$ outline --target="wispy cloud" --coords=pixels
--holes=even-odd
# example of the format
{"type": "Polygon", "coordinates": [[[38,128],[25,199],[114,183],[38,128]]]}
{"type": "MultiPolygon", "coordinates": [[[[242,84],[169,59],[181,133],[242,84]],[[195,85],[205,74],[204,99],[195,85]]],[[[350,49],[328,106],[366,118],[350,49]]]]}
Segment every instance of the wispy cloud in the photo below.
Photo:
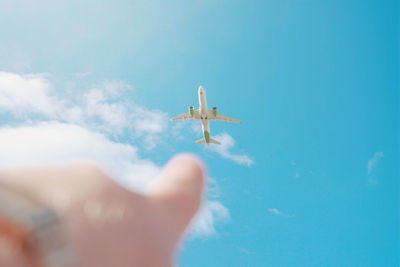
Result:
{"type": "Polygon", "coordinates": [[[82,117],[83,120],[98,119],[102,121],[102,124],[115,131],[117,127],[120,130],[126,127],[129,127],[129,122],[127,117],[128,113],[125,106],[119,102],[111,102],[108,96],[100,89],[91,89],[85,96],[85,100],[86,104],[84,107],[84,113],[85,117],[82,117]]]}
{"type": "Polygon", "coordinates": [[[132,132],[135,138],[142,138],[147,149],[155,148],[161,140],[159,135],[168,128],[168,114],[164,112],[145,108],[126,98],[126,92],[133,92],[133,87],[125,82],[116,80],[108,80],[95,84],[84,90],[78,95],[68,96],[61,96],[60,92],[55,89],[48,74],[35,74],[23,75],[7,72],[0,72],[0,113],[8,113],[20,119],[37,121],[37,116],[41,115],[41,121],[49,121],[54,120],[76,124],[115,136],[120,135],[127,131],[132,132]]]}
{"type": "MultiPolygon", "coordinates": [[[[95,85],[80,95],[73,97],[64,96],[54,87],[47,75],[41,74],[22,75],[0,71],[0,114],[6,114],[14,122],[0,127],[0,169],[9,168],[24,165],[58,164],[84,160],[94,161],[103,167],[105,171],[121,183],[137,191],[144,191],[149,184],[160,174],[162,168],[151,160],[140,157],[138,152],[145,147],[155,147],[160,141],[161,135],[166,129],[168,125],[168,114],[158,110],[147,109],[124,97],[124,92],[132,90],[132,86],[120,81],[105,81],[95,85]],[[127,139],[125,132],[133,133],[133,139],[127,139]],[[138,138],[142,138],[140,142],[131,142],[138,138]],[[126,140],[126,144],[114,140],[126,140]],[[122,135],[125,138],[114,138],[122,135]]],[[[196,236],[212,235],[216,233],[215,223],[229,219],[229,210],[217,199],[206,198],[203,203],[199,212],[192,224],[190,232],[196,236]]]]}
{"type": "Polygon", "coordinates": [[[372,184],[376,184],[377,182],[376,176],[375,178],[373,174],[377,166],[379,161],[384,155],[384,153],[382,152],[375,152],[374,156],[368,161],[367,168],[368,181],[372,184]]]}
{"type": "Polygon", "coordinates": [[[217,200],[220,197],[221,193],[219,186],[215,179],[208,177],[207,182],[207,187],[205,191],[205,197],[206,201],[203,202],[200,208],[199,212],[192,222],[190,229],[192,229],[191,233],[197,236],[200,232],[202,236],[208,236],[213,235],[217,233],[215,225],[219,223],[225,223],[229,221],[230,217],[229,210],[217,200]]]}
{"type": "Polygon", "coordinates": [[[230,217],[228,209],[220,202],[216,200],[205,200],[202,204],[198,213],[194,219],[191,226],[191,232],[195,235],[208,236],[216,234],[216,230],[215,225],[220,222],[224,222],[229,221],[230,217]]]}
{"type": "Polygon", "coordinates": [[[216,152],[222,156],[223,157],[231,160],[238,164],[243,165],[249,166],[253,164],[254,161],[248,155],[244,155],[236,154],[232,153],[231,150],[235,145],[235,141],[229,134],[225,133],[222,134],[218,135],[217,135],[213,138],[221,143],[221,145],[213,145],[209,147],[209,149],[216,152]]]}
{"type": "Polygon", "coordinates": [[[275,214],[280,216],[284,214],[279,210],[276,208],[268,208],[268,212],[275,214]]]}
{"type": "Polygon", "coordinates": [[[370,175],[375,167],[377,166],[378,162],[383,156],[384,155],[383,152],[376,152],[373,157],[373,158],[368,161],[367,171],[368,175],[370,175]]]}
{"type": "Polygon", "coordinates": [[[86,77],[91,75],[91,72],[78,72],[74,73],[75,76],[79,78],[81,78],[86,77]]]}
{"type": "Polygon", "coordinates": [[[59,113],[59,110],[63,103],[53,96],[54,91],[52,86],[45,74],[37,74],[21,75],[5,72],[0,72],[0,113],[8,112],[18,117],[26,116],[28,114],[37,114],[46,116],[52,118],[59,113]]]}
{"type": "Polygon", "coordinates": [[[268,208],[268,210],[267,211],[278,216],[289,217],[294,217],[294,215],[292,214],[287,214],[280,210],[276,208],[268,208]]]}
{"type": "Polygon", "coordinates": [[[178,120],[180,121],[176,121],[172,122],[171,127],[171,133],[174,137],[175,139],[182,140],[188,138],[194,143],[197,139],[201,138],[202,135],[201,124],[199,121],[193,120],[178,120]]]}
{"type": "Polygon", "coordinates": [[[251,251],[247,249],[241,247],[237,247],[240,252],[248,255],[255,255],[256,253],[255,251],[251,251]]]}

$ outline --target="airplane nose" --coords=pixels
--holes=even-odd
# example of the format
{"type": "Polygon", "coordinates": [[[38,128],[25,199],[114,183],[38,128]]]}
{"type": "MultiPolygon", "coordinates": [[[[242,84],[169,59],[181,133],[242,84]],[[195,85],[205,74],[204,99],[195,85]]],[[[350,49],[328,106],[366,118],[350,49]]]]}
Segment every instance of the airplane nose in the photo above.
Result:
{"type": "Polygon", "coordinates": [[[199,93],[200,92],[204,91],[204,88],[200,85],[198,89],[199,93]]]}

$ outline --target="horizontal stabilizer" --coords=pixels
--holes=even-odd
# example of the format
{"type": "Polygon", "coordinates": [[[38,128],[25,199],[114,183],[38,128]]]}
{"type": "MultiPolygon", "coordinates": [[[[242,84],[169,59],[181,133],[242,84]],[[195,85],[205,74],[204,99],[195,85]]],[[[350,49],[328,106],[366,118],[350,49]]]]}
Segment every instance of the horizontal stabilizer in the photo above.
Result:
{"type": "MultiPolygon", "coordinates": [[[[209,143],[211,143],[221,145],[221,143],[211,138],[210,137],[209,143]]],[[[201,139],[197,141],[196,140],[196,144],[206,143],[206,141],[203,137],[203,139],[201,139]]]]}
{"type": "Polygon", "coordinates": [[[210,139],[210,143],[221,145],[221,143],[211,138],[210,139]]]}
{"type": "Polygon", "coordinates": [[[204,139],[205,138],[201,139],[197,141],[196,140],[196,144],[206,143],[205,142],[207,141],[204,139]]]}

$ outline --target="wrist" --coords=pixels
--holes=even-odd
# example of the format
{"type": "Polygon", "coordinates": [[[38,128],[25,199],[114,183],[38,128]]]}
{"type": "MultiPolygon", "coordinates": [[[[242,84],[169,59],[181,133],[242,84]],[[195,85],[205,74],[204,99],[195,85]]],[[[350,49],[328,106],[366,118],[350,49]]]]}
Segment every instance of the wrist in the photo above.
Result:
{"type": "Polygon", "coordinates": [[[0,260],[1,266],[32,266],[36,267],[49,266],[76,266],[71,245],[65,226],[53,209],[46,206],[30,195],[16,188],[1,182],[0,187],[0,240],[3,253],[0,253],[0,260]]]}

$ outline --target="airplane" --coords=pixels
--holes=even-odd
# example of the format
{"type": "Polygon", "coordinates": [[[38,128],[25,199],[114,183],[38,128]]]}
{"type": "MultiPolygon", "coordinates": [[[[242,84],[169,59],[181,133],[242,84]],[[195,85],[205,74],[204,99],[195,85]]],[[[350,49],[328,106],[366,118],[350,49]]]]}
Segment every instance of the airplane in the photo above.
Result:
{"type": "Polygon", "coordinates": [[[202,129],[204,138],[197,141],[196,140],[196,144],[206,143],[208,145],[211,143],[220,145],[221,143],[211,138],[210,137],[210,132],[209,121],[214,120],[219,120],[238,123],[242,123],[242,121],[237,120],[218,113],[217,107],[213,107],[213,110],[208,110],[207,105],[206,93],[203,87],[199,86],[198,90],[199,104],[199,109],[197,110],[194,109],[194,105],[189,107],[189,113],[183,114],[171,119],[172,121],[181,120],[186,120],[190,119],[201,120],[202,125],[202,129]]]}

